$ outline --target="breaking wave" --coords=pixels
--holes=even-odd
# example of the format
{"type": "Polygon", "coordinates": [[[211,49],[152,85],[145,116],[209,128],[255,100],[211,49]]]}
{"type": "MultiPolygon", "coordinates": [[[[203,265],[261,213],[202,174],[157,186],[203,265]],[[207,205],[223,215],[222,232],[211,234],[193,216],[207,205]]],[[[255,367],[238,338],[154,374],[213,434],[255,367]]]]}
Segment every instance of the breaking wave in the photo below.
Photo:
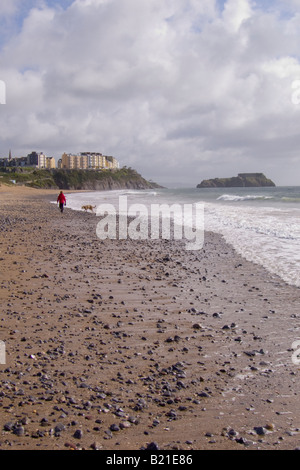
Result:
{"type": "Polygon", "coordinates": [[[217,198],[217,200],[228,201],[235,201],[240,202],[240,201],[259,200],[266,200],[273,199],[273,196],[259,195],[247,195],[243,196],[235,195],[223,194],[217,198]]]}

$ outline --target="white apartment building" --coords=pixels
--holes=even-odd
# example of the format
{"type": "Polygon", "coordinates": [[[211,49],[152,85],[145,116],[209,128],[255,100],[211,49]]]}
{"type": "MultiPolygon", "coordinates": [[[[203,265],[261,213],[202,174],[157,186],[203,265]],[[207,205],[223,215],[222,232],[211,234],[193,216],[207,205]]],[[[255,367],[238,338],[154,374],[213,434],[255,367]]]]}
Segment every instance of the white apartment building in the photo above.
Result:
{"type": "Polygon", "coordinates": [[[46,154],[45,156],[42,152],[38,154],[38,162],[37,167],[40,168],[46,168],[46,154]]]}
{"type": "Polygon", "coordinates": [[[41,153],[38,154],[38,162],[37,167],[40,168],[44,168],[49,169],[54,168],[56,167],[56,163],[54,157],[48,157],[41,152],[41,153]]]}

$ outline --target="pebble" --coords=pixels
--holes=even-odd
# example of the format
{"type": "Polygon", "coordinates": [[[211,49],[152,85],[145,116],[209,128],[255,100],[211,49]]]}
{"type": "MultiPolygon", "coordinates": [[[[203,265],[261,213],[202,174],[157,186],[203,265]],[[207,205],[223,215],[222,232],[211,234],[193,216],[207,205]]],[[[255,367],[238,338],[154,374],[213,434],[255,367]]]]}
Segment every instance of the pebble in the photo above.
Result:
{"type": "Polygon", "coordinates": [[[238,437],[240,438],[236,438],[235,440],[238,444],[242,444],[246,446],[250,445],[249,441],[243,437],[238,437]]]}
{"type": "Polygon", "coordinates": [[[65,425],[63,423],[59,423],[55,426],[54,430],[55,434],[59,434],[63,431],[65,430],[65,425]]]}
{"type": "Polygon", "coordinates": [[[116,424],[112,424],[110,427],[110,431],[115,432],[116,432],[120,431],[120,427],[116,424]]]}
{"type": "Polygon", "coordinates": [[[155,451],[160,450],[159,446],[156,442],[152,442],[148,444],[146,448],[147,450],[151,451],[155,451]]]}
{"type": "Polygon", "coordinates": [[[14,426],[13,433],[18,436],[23,436],[25,434],[25,430],[23,426],[16,426],[15,428],[14,426]]]}
{"type": "Polygon", "coordinates": [[[120,429],[126,429],[131,427],[131,423],[129,421],[125,420],[126,421],[122,421],[119,426],[120,426],[120,429]]]}
{"type": "Polygon", "coordinates": [[[200,396],[198,397],[209,398],[210,396],[207,392],[203,391],[201,392],[200,392],[196,395],[200,396]]]}
{"type": "Polygon", "coordinates": [[[77,429],[74,433],[73,437],[77,439],[81,439],[83,436],[83,431],[81,429],[77,429]]]}
{"type": "Polygon", "coordinates": [[[14,423],[12,422],[8,422],[4,424],[4,430],[7,431],[12,431],[14,427],[14,423]]]}
{"type": "Polygon", "coordinates": [[[260,426],[258,427],[254,427],[255,432],[259,435],[265,435],[266,433],[266,429],[264,427],[260,426]]]}

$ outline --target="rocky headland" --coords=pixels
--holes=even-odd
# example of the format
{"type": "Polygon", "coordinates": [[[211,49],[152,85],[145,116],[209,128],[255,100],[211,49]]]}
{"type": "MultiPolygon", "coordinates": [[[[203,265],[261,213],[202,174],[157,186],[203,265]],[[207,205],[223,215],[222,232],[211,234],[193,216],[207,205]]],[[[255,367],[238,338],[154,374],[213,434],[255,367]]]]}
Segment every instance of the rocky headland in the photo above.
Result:
{"type": "Polygon", "coordinates": [[[95,190],[142,189],[152,189],[161,187],[157,183],[147,180],[143,177],[135,170],[129,167],[124,167],[120,169],[107,170],[57,169],[41,169],[17,167],[4,169],[0,170],[0,184],[13,185],[21,185],[38,189],[86,190],[95,190]]]}

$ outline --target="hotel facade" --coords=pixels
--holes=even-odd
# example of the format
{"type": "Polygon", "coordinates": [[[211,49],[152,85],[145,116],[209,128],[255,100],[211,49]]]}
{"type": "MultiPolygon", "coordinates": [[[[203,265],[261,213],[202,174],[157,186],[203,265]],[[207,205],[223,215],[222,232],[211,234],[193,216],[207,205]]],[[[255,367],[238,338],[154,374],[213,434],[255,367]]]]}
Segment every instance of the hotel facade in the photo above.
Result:
{"type": "Polygon", "coordinates": [[[110,156],[105,156],[100,153],[92,152],[83,152],[77,155],[64,153],[61,158],[58,162],[58,168],[65,169],[82,169],[86,170],[91,169],[119,169],[119,163],[114,157],[110,156]]]}
{"type": "MultiPolygon", "coordinates": [[[[64,169],[80,169],[87,170],[110,169],[119,169],[119,163],[117,159],[111,156],[105,156],[100,153],[94,152],[83,152],[79,154],[70,154],[64,153],[57,163],[57,168],[64,169]]],[[[56,161],[54,157],[48,157],[42,152],[33,151],[25,157],[12,158],[10,150],[8,158],[0,158],[0,167],[33,167],[41,169],[56,169],[56,161]]]]}

